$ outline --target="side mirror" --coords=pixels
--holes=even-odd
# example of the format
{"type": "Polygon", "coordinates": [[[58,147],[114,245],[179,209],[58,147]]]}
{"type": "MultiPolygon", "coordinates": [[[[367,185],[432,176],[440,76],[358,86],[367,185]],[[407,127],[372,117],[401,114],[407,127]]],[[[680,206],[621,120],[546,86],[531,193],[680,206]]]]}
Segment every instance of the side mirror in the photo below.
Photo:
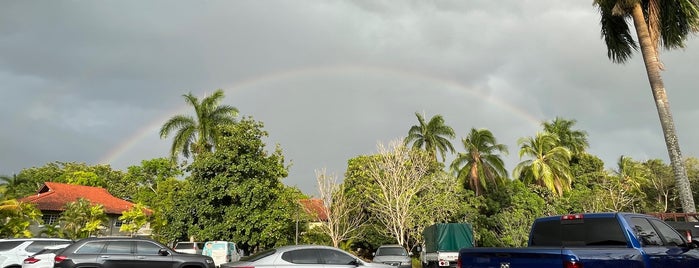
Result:
{"type": "Polygon", "coordinates": [[[170,255],[169,251],[168,250],[164,248],[160,248],[158,251],[158,255],[162,256],[166,256],[170,255]]]}
{"type": "Polygon", "coordinates": [[[362,266],[362,262],[358,259],[355,259],[353,260],[348,264],[353,265],[356,267],[360,266],[361,264],[362,266]]]}
{"type": "Polygon", "coordinates": [[[690,249],[695,249],[699,248],[699,241],[697,240],[693,240],[688,243],[687,242],[687,247],[690,249]]]}

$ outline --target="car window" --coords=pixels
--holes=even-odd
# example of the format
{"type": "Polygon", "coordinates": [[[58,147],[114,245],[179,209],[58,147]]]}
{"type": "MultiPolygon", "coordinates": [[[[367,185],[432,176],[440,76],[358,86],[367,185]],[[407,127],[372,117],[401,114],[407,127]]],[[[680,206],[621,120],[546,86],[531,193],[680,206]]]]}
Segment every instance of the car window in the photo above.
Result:
{"type": "Polygon", "coordinates": [[[297,250],[293,250],[282,253],[282,259],[289,262],[296,264],[319,264],[321,263],[319,258],[317,249],[301,249],[297,250]]]}
{"type": "Polygon", "coordinates": [[[88,242],[81,246],[75,253],[78,254],[99,254],[106,243],[106,241],[95,241],[91,242],[88,242]]]}
{"type": "Polygon", "coordinates": [[[199,242],[201,243],[196,243],[198,249],[203,249],[205,244],[204,242],[199,242]]]}
{"type": "Polygon", "coordinates": [[[108,254],[131,254],[131,249],[132,245],[131,241],[111,241],[107,243],[106,247],[103,252],[103,253],[108,254]]]}
{"type": "Polygon", "coordinates": [[[662,238],[664,238],[666,245],[675,246],[679,246],[685,244],[685,242],[683,238],[669,226],[665,223],[659,220],[652,219],[652,224],[656,227],[662,238]]]}
{"type": "Polygon", "coordinates": [[[249,256],[245,256],[240,259],[242,261],[254,262],[263,258],[267,257],[276,253],[276,249],[270,249],[268,250],[262,251],[249,256]]]}
{"type": "Polygon", "coordinates": [[[193,245],[192,243],[184,242],[180,242],[175,245],[175,249],[192,249],[193,245]]]}
{"type": "Polygon", "coordinates": [[[319,252],[323,259],[325,264],[332,264],[343,265],[352,264],[356,259],[356,258],[345,253],[337,250],[329,249],[320,249],[319,252]]]}
{"type": "Polygon", "coordinates": [[[57,244],[57,242],[55,241],[32,241],[30,245],[27,246],[25,250],[28,252],[37,252],[49,246],[52,246],[57,244]]]}
{"type": "Polygon", "coordinates": [[[18,246],[24,242],[25,241],[4,241],[0,242],[0,251],[5,251],[10,250],[18,246]]]}
{"type": "Polygon", "coordinates": [[[161,246],[149,241],[138,241],[136,245],[136,250],[137,254],[142,255],[158,255],[159,250],[162,248],[161,246]]]}
{"type": "Polygon", "coordinates": [[[664,245],[660,237],[647,219],[638,217],[631,218],[631,222],[634,226],[632,227],[639,241],[645,246],[659,246],[664,245]]]}

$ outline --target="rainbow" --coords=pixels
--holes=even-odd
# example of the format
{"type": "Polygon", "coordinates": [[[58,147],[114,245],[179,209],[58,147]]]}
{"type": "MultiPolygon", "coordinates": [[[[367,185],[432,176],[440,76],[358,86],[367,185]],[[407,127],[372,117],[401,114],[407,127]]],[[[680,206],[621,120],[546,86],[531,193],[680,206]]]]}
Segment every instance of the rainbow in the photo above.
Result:
{"type": "MultiPolygon", "coordinates": [[[[337,76],[351,74],[363,74],[367,73],[414,79],[443,86],[447,90],[457,93],[466,93],[479,98],[529,122],[533,125],[538,126],[541,120],[522,109],[503,100],[484,95],[478,90],[467,87],[459,82],[452,79],[436,75],[404,69],[386,68],[374,66],[356,65],[339,65],[329,66],[325,65],[307,68],[286,70],[253,77],[223,88],[227,94],[252,88],[262,85],[294,78],[320,76],[337,76]]],[[[121,157],[128,151],[149,135],[158,135],[160,128],[164,122],[174,115],[189,113],[190,106],[183,104],[165,113],[134,133],[109,151],[98,162],[102,164],[108,164],[121,157]]]]}

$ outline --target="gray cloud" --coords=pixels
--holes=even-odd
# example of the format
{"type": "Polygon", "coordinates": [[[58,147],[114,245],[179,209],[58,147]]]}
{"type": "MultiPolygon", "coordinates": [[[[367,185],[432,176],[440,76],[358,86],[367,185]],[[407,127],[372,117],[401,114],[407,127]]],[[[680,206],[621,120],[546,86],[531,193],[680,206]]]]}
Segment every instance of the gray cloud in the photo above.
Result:
{"type": "MultiPolygon", "coordinates": [[[[279,143],[293,165],[287,182],[312,195],[315,191],[314,169],[325,168],[341,176],[349,158],[375,152],[376,144],[402,137],[416,121],[414,113],[441,114],[460,136],[452,142],[461,150],[459,139],[472,127],[492,129],[499,141],[508,145],[511,153],[506,160],[509,170],[518,162],[516,140],[540,131],[539,122],[559,116],[579,121],[577,126],[590,134],[591,152],[599,156],[612,168],[620,155],[629,155],[638,160],[667,157],[658,118],[639,54],[626,65],[611,64],[599,35],[599,18],[596,9],[586,2],[548,0],[534,3],[518,1],[311,1],[59,1],[5,1],[0,6],[0,76],[2,97],[0,119],[5,131],[0,131],[0,174],[11,174],[52,161],[75,161],[95,164],[104,161],[119,169],[168,154],[170,140],[159,140],[157,129],[171,115],[188,112],[180,95],[190,92],[201,96],[221,87],[226,90],[226,103],[265,123],[270,145],[279,143]]],[[[664,76],[684,155],[699,156],[699,131],[694,122],[699,114],[693,64],[699,60],[699,44],[694,37],[683,51],[663,52],[664,76]]]]}

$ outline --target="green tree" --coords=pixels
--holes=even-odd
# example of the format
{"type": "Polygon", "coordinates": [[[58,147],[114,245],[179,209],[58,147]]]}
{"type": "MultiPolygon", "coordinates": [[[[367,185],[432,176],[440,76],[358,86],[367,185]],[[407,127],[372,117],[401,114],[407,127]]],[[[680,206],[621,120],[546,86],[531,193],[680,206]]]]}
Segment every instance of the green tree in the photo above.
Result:
{"type": "Polygon", "coordinates": [[[577,121],[575,120],[568,120],[558,117],[550,122],[543,122],[542,125],[545,131],[557,135],[562,146],[570,150],[573,155],[577,155],[583,153],[589,147],[589,143],[587,137],[588,136],[586,132],[581,130],[573,130],[572,128],[577,121]]]}
{"type": "Polygon", "coordinates": [[[122,216],[118,218],[123,222],[120,228],[120,232],[126,232],[133,236],[144,226],[145,226],[149,219],[147,212],[147,208],[142,204],[138,203],[129,210],[123,212],[122,216]]]}
{"type": "Polygon", "coordinates": [[[81,198],[76,201],[66,204],[65,210],[59,219],[60,224],[64,231],[66,237],[73,239],[85,238],[97,234],[100,229],[104,228],[107,218],[102,205],[92,205],[89,200],[81,198]]]}
{"type": "Polygon", "coordinates": [[[648,211],[653,212],[669,212],[672,206],[673,212],[676,194],[674,184],[674,180],[671,167],[659,159],[652,159],[642,163],[648,170],[648,184],[642,191],[647,194],[648,197],[647,202],[649,206],[647,206],[648,211]]]}
{"type": "Polygon", "coordinates": [[[17,197],[22,197],[36,193],[45,182],[54,182],[80,184],[85,183],[89,186],[99,186],[107,188],[109,192],[118,197],[125,198],[130,195],[124,192],[122,185],[122,179],[123,173],[117,170],[113,170],[109,165],[99,165],[89,166],[85,163],[65,162],[60,162],[56,161],[40,167],[25,168],[16,175],[18,182],[14,188],[17,197]]]}
{"type": "Polygon", "coordinates": [[[190,157],[190,152],[196,154],[212,151],[217,144],[221,134],[217,132],[217,126],[234,123],[238,113],[238,109],[229,105],[221,105],[220,103],[224,96],[223,90],[218,89],[211,95],[206,97],[199,102],[199,99],[190,93],[183,95],[185,102],[193,107],[197,118],[191,116],[183,115],[176,115],[168,120],[161,128],[160,133],[160,138],[166,138],[171,132],[176,132],[171,149],[171,158],[175,161],[180,153],[186,158],[190,157]]]}
{"type": "Polygon", "coordinates": [[[601,34],[606,44],[610,60],[616,63],[624,63],[631,58],[633,51],[640,47],[647,75],[663,132],[679,195],[684,213],[696,211],[690,184],[684,165],[669,103],[661,74],[662,64],[659,58],[659,51],[661,47],[667,49],[682,48],[689,34],[699,29],[699,2],[691,0],[594,0],[594,5],[598,7],[601,17],[601,34]],[[633,22],[638,44],[630,32],[629,22],[633,22]]]}
{"type": "Polygon", "coordinates": [[[446,125],[442,115],[435,115],[427,123],[423,116],[416,112],[415,114],[418,120],[418,125],[414,125],[410,128],[407,136],[404,140],[405,145],[412,143],[412,148],[425,148],[423,149],[432,155],[434,160],[437,161],[437,152],[441,155],[443,160],[445,160],[447,151],[454,152],[454,148],[450,140],[455,137],[454,131],[450,126],[446,125]]]}
{"type": "Polygon", "coordinates": [[[72,184],[88,186],[99,187],[105,187],[104,182],[94,172],[84,171],[76,171],[66,174],[67,183],[72,184]]]}
{"type": "Polygon", "coordinates": [[[464,184],[475,192],[477,197],[491,185],[495,186],[504,184],[508,177],[507,171],[503,161],[499,153],[508,154],[507,146],[497,142],[492,132],[486,129],[478,129],[472,128],[466,138],[462,139],[462,143],[465,149],[465,153],[458,153],[450,167],[457,172],[457,177],[464,182],[464,184]]]}
{"type": "Polygon", "coordinates": [[[519,154],[520,158],[527,156],[533,158],[519,163],[515,168],[513,172],[514,177],[521,180],[526,183],[534,183],[545,187],[561,197],[565,191],[570,189],[573,179],[570,170],[571,151],[561,145],[557,136],[549,133],[543,133],[539,133],[534,137],[528,137],[522,138],[517,142],[521,146],[519,154]]]}
{"type": "Polygon", "coordinates": [[[221,135],[215,151],[199,154],[189,168],[191,174],[188,190],[188,210],[193,224],[189,232],[199,239],[206,240],[218,239],[235,241],[247,252],[291,243],[295,240],[296,212],[301,210],[298,200],[303,196],[298,189],[285,186],[280,180],[288,175],[281,150],[278,145],[273,153],[267,153],[263,139],[269,135],[262,129],[263,123],[244,117],[238,124],[221,126],[221,135]]]}
{"type": "Polygon", "coordinates": [[[643,188],[648,184],[649,170],[640,163],[627,156],[621,156],[617,163],[617,168],[614,172],[623,188],[623,192],[628,194],[627,199],[631,201],[631,211],[637,211],[643,206],[639,203],[645,198],[645,194],[643,188]]]}
{"type": "Polygon", "coordinates": [[[32,233],[29,230],[29,226],[33,223],[39,223],[41,220],[41,213],[35,206],[30,203],[21,202],[15,199],[7,199],[9,200],[0,201],[0,237],[33,237],[32,233]]]}

